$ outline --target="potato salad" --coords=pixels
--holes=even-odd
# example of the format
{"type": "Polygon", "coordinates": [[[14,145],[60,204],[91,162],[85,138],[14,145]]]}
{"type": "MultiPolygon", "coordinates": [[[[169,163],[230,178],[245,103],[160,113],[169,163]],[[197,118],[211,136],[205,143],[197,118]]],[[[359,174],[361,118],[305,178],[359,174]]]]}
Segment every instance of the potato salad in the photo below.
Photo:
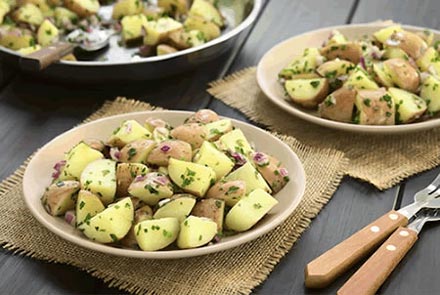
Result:
{"type": "Polygon", "coordinates": [[[284,187],[289,180],[288,171],[277,158],[255,149],[240,129],[234,127],[231,120],[221,118],[212,110],[200,110],[187,119],[182,125],[172,128],[166,121],[156,118],[148,118],[143,122],[132,120],[123,121],[105,143],[95,139],[85,139],[76,145],[54,166],[53,181],[42,196],[42,204],[50,215],[64,217],[66,222],[80,230],[86,237],[96,242],[121,247],[152,251],[175,248],[184,249],[198,247],[217,242],[223,237],[252,229],[278,202],[274,195],[284,187]]]}
{"type": "MultiPolygon", "coordinates": [[[[131,0],[119,0],[111,7],[112,11],[111,19],[103,19],[99,13],[101,4],[110,5],[111,3],[101,3],[97,0],[0,0],[0,45],[16,51],[23,55],[31,54],[62,39],[71,32],[75,32],[75,39],[69,35],[68,41],[80,41],[87,42],[87,35],[105,28],[111,28],[120,33],[120,45],[127,47],[140,47],[137,56],[143,57],[167,54],[201,45],[220,36],[222,29],[226,26],[224,18],[216,6],[216,1],[206,0],[163,0],[151,1],[131,0]]],[[[75,56],[71,54],[63,58],[67,60],[76,60],[75,56]]]]}
{"type": "Polygon", "coordinates": [[[384,125],[405,124],[429,119],[436,116],[440,110],[440,68],[439,41],[434,42],[434,34],[428,30],[415,33],[404,30],[400,25],[393,25],[376,31],[372,36],[364,36],[358,40],[351,41],[338,31],[334,31],[320,48],[307,48],[279,73],[279,79],[283,86],[289,99],[299,106],[309,109],[316,109],[321,117],[331,120],[349,123],[368,125],[384,125]]]}

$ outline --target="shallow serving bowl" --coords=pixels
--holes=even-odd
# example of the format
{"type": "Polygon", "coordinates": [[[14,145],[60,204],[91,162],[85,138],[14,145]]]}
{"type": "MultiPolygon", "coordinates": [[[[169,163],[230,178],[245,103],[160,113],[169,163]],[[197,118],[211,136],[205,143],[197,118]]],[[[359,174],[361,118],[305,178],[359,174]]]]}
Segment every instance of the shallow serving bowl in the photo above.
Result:
{"type": "MultiPolygon", "coordinates": [[[[110,40],[110,46],[107,51],[103,50],[89,56],[94,61],[61,61],[50,66],[40,73],[31,73],[43,77],[70,82],[93,82],[129,80],[147,80],[161,78],[183,72],[215,58],[222,54],[232,47],[237,39],[256,19],[262,7],[262,0],[218,0],[218,6],[228,25],[222,32],[221,36],[200,46],[165,55],[134,59],[132,57],[137,49],[118,46],[119,36],[113,36],[110,40]]],[[[0,58],[8,64],[18,67],[20,55],[14,51],[0,46],[0,58]]],[[[111,6],[102,6],[99,15],[111,15],[111,6]]]]}
{"type": "MultiPolygon", "coordinates": [[[[346,131],[368,133],[385,134],[413,132],[435,128],[440,126],[440,119],[434,118],[426,121],[400,125],[386,126],[359,125],[334,121],[319,117],[317,110],[307,110],[295,104],[288,98],[285,95],[284,89],[278,80],[278,73],[283,68],[296,56],[301,54],[304,49],[308,47],[320,47],[333,30],[338,30],[350,40],[359,38],[366,34],[370,36],[374,32],[382,28],[389,26],[391,24],[355,24],[353,25],[345,25],[325,28],[305,33],[291,38],[278,44],[268,51],[259,62],[257,70],[257,80],[261,89],[272,102],[289,113],[299,118],[322,126],[346,131]]],[[[413,32],[423,32],[427,28],[403,25],[403,29],[413,32]]],[[[434,40],[440,40],[440,31],[435,30],[431,30],[434,34],[434,40]]]]}
{"type": "Polygon", "coordinates": [[[148,117],[161,118],[175,126],[183,123],[184,119],[190,116],[192,112],[176,111],[159,111],[155,112],[139,112],[113,116],[82,125],[64,133],[55,138],[38,151],[32,159],[26,169],[23,181],[24,200],[32,214],[38,221],[52,232],[73,243],[92,250],[120,256],[158,259],[181,258],[207,254],[229,249],[250,241],[272,230],[288,217],[297,206],[302,198],[305,188],[305,175],[302,164],[294,152],[284,143],[270,134],[256,127],[233,119],[233,125],[241,129],[249,140],[254,143],[257,149],[273,155],[280,159],[289,171],[291,179],[283,189],[275,195],[279,203],[254,227],[249,231],[221,239],[220,243],[194,249],[148,252],[137,250],[118,248],[96,243],[88,239],[78,230],[66,223],[63,218],[50,216],[44,209],[40,199],[46,186],[50,184],[53,165],[63,157],[64,153],[80,141],[86,138],[94,138],[106,140],[112,132],[123,120],[132,119],[142,122],[148,117]]]}

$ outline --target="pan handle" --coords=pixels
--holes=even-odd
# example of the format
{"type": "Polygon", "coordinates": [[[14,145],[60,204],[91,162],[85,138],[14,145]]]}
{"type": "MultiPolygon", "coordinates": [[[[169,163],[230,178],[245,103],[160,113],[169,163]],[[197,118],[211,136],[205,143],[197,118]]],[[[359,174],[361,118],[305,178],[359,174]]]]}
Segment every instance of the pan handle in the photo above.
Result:
{"type": "Polygon", "coordinates": [[[309,263],[305,269],[305,283],[308,288],[321,288],[327,286],[357,262],[371,252],[395,230],[400,226],[404,226],[408,224],[408,219],[403,215],[393,210],[387,213],[337,245],[309,263]]]}
{"type": "Polygon", "coordinates": [[[20,68],[26,71],[38,72],[44,69],[53,63],[57,62],[63,57],[73,52],[75,45],[65,42],[59,42],[52,45],[43,48],[28,55],[21,57],[19,62],[20,64],[20,68]]]}

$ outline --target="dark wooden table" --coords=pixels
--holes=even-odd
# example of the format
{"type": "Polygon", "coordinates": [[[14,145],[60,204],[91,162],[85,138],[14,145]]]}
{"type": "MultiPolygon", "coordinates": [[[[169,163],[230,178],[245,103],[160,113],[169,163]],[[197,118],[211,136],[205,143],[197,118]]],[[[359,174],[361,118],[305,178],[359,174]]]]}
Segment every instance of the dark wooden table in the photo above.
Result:
{"type": "MultiPolygon", "coordinates": [[[[84,86],[49,83],[28,78],[5,68],[0,96],[0,179],[7,177],[36,149],[58,134],[70,129],[99,107],[104,100],[120,95],[138,99],[171,109],[195,110],[208,107],[223,115],[246,120],[242,114],[211,98],[206,92],[207,83],[240,69],[255,65],[266,51],[279,42],[291,36],[322,27],[348,23],[355,23],[389,19],[408,24],[438,28],[440,20],[436,15],[440,8],[440,0],[413,1],[407,0],[341,0],[333,1],[311,0],[304,1],[288,0],[273,0],[266,2],[261,16],[245,37],[241,39],[233,50],[200,68],[184,75],[158,81],[138,83],[84,86]]],[[[307,262],[347,237],[363,226],[392,208],[395,201],[396,188],[381,192],[369,185],[346,177],[333,198],[314,221],[310,227],[263,284],[254,290],[259,294],[333,294],[349,276],[344,276],[327,289],[316,291],[305,289],[303,270],[307,262]]],[[[43,262],[20,256],[1,249],[0,254],[0,294],[122,293],[118,290],[106,287],[103,282],[73,267],[43,262]]],[[[440,283],[438,272],[440,260],[437,249],[440,242],[440,226],[431,225],[422,232],[420,240],[380,290],[384,294],[440,294],[440,283]]],[[[403,199],[397,201],[397,206],[410,203],[413,193],[431,181],[440,170],[435,169],[410,178],[407,183],[403,199]]]]}

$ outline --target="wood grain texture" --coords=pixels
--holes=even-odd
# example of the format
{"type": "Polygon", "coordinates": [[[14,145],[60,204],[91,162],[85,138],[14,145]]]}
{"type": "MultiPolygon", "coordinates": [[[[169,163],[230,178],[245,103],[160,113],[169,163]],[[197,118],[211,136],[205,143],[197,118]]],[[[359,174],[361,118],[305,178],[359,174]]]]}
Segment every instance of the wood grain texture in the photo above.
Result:
{"type": "Polygon", "coordinates": [[[416,232],[403,227],[399,227],[379,248],[337,292],[338,295],[350,295],[354,294],[361,295],[374,295],[383,283],[416,242],[418,238],[416,232]]]}
{"type": "Polygon", "coordinates": [[[305,271],[305,283],[308,288],[322,288],[328,285],[354,265],[361,259],[369,254],[394,231],[400,226],[404,226],[408,224],[408,219],[396,211],[391,210],[334,247],[324,253],[306,265],[305,271]]]}
{"type": "Polygon", "coordinates": [[[75,45],[65,42],[59,42],[49,46],[43,48],[28,55],[21,57],[20,61],[20,65],[21,69],[34,72],[38,72],[46,68],[50,65],[54,63],[59,61],[64,56],[73,52],[75,45]]]}

